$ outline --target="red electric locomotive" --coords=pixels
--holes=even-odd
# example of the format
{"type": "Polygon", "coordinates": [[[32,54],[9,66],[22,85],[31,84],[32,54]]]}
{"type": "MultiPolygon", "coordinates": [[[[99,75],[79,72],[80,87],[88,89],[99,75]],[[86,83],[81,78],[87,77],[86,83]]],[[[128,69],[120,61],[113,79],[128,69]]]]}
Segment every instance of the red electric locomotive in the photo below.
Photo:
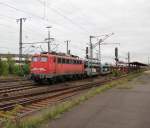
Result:
{"type": "Polygon", "coordinates": [[[81,77],[85,75],[84,65],[84,61],[78,57],[76,56],[63,54],[61,53],[43,53],[39,54],[35,54],[32,58],[31,67],[31,79],[32,79],[37,82],[40,82],[44,80],[48,80],[49,82],[53,82],[57,79],[63,79],[81,77]]]}

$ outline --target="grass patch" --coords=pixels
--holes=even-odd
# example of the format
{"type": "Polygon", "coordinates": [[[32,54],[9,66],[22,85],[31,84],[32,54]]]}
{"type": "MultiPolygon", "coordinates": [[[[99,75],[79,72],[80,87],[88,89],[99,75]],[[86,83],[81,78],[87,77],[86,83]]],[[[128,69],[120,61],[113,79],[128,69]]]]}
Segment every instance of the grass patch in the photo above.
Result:
{"type": "Polygon", "coordinates": [[[141,73],[137,73],[137,74],[135,74],[133,73],[132,75],[128,76],[128,79],[126,80],[126,81],[124,81],[124,84],[120,84],[116,86],[117,89],[132,89],[133,88],[133,85],[139,84],[141,81],[144,83],[145,81],[143,81],[138,79],[138,76],[141,75],[141,73]],[[137,79],[136,81],[132,81],[134,77],[135,79],[137,79]],[[127,84],[127,80],[129,83],[127,84]],[[132,82],[131,81],[132,81],[132,82]]]}
{"type": "Polygon", "coordinates": [[[115,88],[120,89],[132,89],[134,87],[130,85],[122,84],[124,85],[119,85],[115,88]]]}
{"type": "Polygon", "coordinates": [[[123,84],[136,77],[140,75],[142,73],[137,73],[139,74],[131,74],[128,76],[119,80],[113,81],[103,86],[90,89],[87,93],[83,95],[78,98],[73,99],[69,101],[67,101],[57,104],[56,105],[49,108],[44,108],[46,109],[42,110],[39,116],[30,117],[21,121],[18,122],[18,119],[17,122],[8,120],[6,120],[5,125],[6,123],[5,128],[38,128],[41,124],[45,123],[50,120],[53,119],[59,118],[64,112],[68,111],[75,106],[76,106],[87,100],[92,97],[116,86],[117,85],[123,84]]]}

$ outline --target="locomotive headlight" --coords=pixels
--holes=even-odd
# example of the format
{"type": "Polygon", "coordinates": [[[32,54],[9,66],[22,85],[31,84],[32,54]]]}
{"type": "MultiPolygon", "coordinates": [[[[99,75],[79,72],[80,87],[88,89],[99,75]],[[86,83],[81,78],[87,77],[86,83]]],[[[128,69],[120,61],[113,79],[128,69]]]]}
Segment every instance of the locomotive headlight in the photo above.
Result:
{"type": "Polygon", "coordinates": [[[46,69],[44,68],[32,68],[31,71],[46,71],[46,69]]]}
{"type": "Polygon", "coordinates": [[[39,68],[40,71],[46,71],[46,69],[44,68],[39,68]]]}

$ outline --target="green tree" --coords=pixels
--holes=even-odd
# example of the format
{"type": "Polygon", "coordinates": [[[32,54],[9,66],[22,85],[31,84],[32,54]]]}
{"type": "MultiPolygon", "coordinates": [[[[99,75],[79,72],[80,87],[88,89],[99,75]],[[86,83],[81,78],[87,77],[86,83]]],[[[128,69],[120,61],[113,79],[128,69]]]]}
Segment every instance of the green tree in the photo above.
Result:
{"type": "Polygon", "coordinates": [[[3,76],[7,76],[9,73],[9,66],[7,62],[8,61],[2,61],[2,74],[3,76]]]}
{"type": "Polygon", "coordinates": [[[3,71],[3,63],[1,57],[0,59],[0,77],[2,75],[3,71]]]}
{"type": "Polygon", "coordinates": [[[18,65],[15,65],[14,70],[14,74],[19,76],[23,76],[24,75],[22,66],[18,65]]]}
{"type": "Polygon", "coordinates": [[[23,67],[23,73],[24,75],[28,75],[30,73],[29,64],[24,64],[23,67]]]}
{"type": "Polygon", "coordinates": [[[14,74],[15,73],[14,68],[15,70],[15,61],[11,58],[13,57],[9,56],[7,58],[7,62],[9,67],[8,71],[9,69],[9,74],[14,74]]]}

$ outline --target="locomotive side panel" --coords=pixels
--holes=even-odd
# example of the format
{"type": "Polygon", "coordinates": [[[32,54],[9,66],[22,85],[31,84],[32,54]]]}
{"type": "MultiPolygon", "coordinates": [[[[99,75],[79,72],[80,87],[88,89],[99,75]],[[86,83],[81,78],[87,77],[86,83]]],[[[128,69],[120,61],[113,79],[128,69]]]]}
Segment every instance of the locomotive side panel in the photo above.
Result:
{"type": "Polygon", "coordinates": [[[57,60],[56,69],[56,73],[59,74],[65,74],[63,75],[68,74],[83,74],[84,72],[84,65],[81,60],[70,59],[62,58],[58,57],[57,60]]]}
{"type": "Polygon", "coordinates": [[[52,74],[56,73],[56,60],[54,56],[49,56],[48,67],[48,74],[52,74]]]}

